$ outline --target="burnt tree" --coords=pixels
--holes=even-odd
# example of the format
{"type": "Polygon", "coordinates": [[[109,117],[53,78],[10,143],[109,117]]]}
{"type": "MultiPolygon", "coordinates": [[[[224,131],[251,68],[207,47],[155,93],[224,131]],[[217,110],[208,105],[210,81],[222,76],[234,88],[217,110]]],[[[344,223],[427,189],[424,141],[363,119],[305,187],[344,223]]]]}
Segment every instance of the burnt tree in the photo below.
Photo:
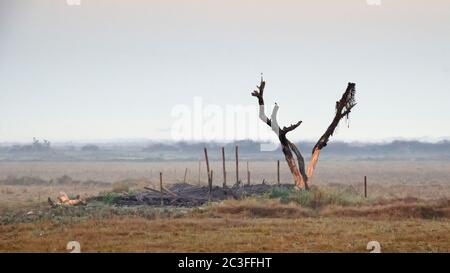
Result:
{"type": "Polygon", "coordinates": [[[322,148],[326,147],[330,137],[332,136],[341,119],[348,118],[352,108],[356,105],[355,98],[355,83],[349,83],[340,100],[336,102],[335,109],[335,115],[331,123],[325,132],[320,138],[313,148],[311,157],[307,167],[306,168],[304,159],[299,149],[288,139],[286,135],[297,128],[303,122],[300,121],[287,127],[280,128],[277,119],[277,115],[279,107],[276,102],[270,118],[269,119],[265,113],[265,105],[263,96],[266,83],[261,76],[260,85],[251,94],[258,99],[259,109],[259,118],[270,127],[278,136],[286,161],[293,176],[296,186],[300,189],[309,189],[309,183],[312,177],[322,148]],[[294,159],[294,153],[296,158],[297,160],[294,159]]]}

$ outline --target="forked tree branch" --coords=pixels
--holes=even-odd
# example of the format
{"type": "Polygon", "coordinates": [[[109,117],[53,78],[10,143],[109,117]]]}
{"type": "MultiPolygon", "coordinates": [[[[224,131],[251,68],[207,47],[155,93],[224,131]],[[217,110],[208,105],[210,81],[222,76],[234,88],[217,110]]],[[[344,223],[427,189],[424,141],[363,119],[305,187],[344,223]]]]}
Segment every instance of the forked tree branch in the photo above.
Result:
{"type": "Polygon", "coordinates": [[[259,90],[254,90],[251,95],[258,98],[259,110],[259,118],[270,127],[277,135],[279,139],[282,146],[282,150],[285,156],[286,161],[294,178],[297,188],[308,188],[306,178],[307,180],[307,176],[305,170],[303,157],[300,152],[294,144],[287,139],[286,134],[291,131],[295,130],[301,123],[303,121],[300,121],[287,127],[281,128],[278,123],[277,116],[279,106],[275,103],[274,107],[272,112],[270,120],[265,113],[264,97],[263,96],[265,86],[265,82],[262,77],[260,84],[257,88],[259,90]],[[292,151],[296,155],[298,164],[298,166],[293,156],[292,151]]]}
{"type": "Polygon", "coordinates": [[[296,129],[302,122],[303,121],[299,121],[295,124],[291,124],[291,125],[287,127],[283,127],[283,132],[287,133],[296,129]]]}
{"type": "Polygon", "coordinates": [[[321,149],[327,145],[330,138],[334,133],[341,119],[348,117],[356,103],[355,100],[355,83],[348,83],[347,89],[343,94],[340,100],[336,102],[336,110],[335,115],[331,123],[323,135],[319,139],[313,148],[311,157],[306,172],[304,158],[296,145],[287,139],[286,134],[296,129],[303,122],[300,121],[287,127],[281,128],[278,123],[277,116],[279,106],[275,103],[270,120],[265,113],[264,95],[265,82],[261,76],[260,85],[251,94],[258,99],[259,109],[259,118],[265,123],[276,133],[280,141],[285,158],[296,183],[296,187],[308,189],[308,183],[311,179],[315,169],[320,153],[321,149]],[[292,153],[294,153],[297,158],[297,164],[295,161],[292,153]]]}
{"type": "Polygon", "coordinates": [[[352,109],[356,104],[354,100],[355,90],[355,83],[349,83],[346,90],[339,101],[336,102],[336,113],[331,123],[325,132],[320,138],[314,147],[313,152],[316,148],[320,150],[327,145],[329,139],[333,134],[335,130],[341,119],[349,115],[352,109]]]}
{"type": "Polygon", "coordinates": [[[256,97],[258,98],[259,110],[259,116],[261,120],[269,126],[271,126],[271,120],[266,116],[264,107],[264,101],[263,94],[265,86],[265,82],[261,76],[261,81],[259,86],[257,86],[257,89],[259,90],[254,90],[251,94],[256,97]]]}
{"type": "Polygon", "coordinates": [[[351,111],[356,104],[355,99],[355,83],[350,82],[347,87],[340,100],[336,102],[336,109],[335,115],[331,123],[323,135],[319,139],[315,145],[312,150],[312,155],[310,161],[308,165],[307,175],[310,180],[313,174],[322,148],[327,146],[330,137],[334,134],[335,130],[339,123],[342,118],[348,117],[351,111]]]}

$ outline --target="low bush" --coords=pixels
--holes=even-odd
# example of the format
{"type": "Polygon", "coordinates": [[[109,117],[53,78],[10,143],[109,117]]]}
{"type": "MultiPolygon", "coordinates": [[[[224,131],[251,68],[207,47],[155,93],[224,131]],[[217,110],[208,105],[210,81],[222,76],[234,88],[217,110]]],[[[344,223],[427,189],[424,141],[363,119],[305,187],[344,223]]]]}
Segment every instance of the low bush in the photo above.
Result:
{"type": "Polygon", "coordinates": [[[356,206],[366,204],[371,201],[366,199],[351,188],[346,188],[338,190],[330,190],[320,189],[317,187],[312,187],[309,191],[284,188],[275,188],[268,192],[268,197],[278,199],[283,203],[288,203],[293,202],[308,208],[320,208],[328,205],[349,206],[356,206]]]}
{"type": "Polygon", "coordinates": [[[115,192],[110,192],[106,193],[103,197],[103,203],[110,205],[112,205],[117,197],[120,196],[115,192]]]}

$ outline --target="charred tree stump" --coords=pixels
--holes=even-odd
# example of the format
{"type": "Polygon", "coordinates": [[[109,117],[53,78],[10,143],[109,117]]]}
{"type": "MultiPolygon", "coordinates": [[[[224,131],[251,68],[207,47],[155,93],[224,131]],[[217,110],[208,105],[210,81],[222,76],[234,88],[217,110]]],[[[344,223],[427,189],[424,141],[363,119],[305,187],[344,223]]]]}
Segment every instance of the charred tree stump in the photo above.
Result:
{"type": "Polygon", "coordinates": [[[265,113],[265,106],[263,94],[266,83],[261,76],[260,86],[250,94],[258,99],[259,109],[259,118],[270,127],[275,132],[279,139],[285,159],[298,189],[308,189],[309,187],[308,183],[311,179],[315,170],[321,149],[326,146],[330,138],[333,134],[341,119],[345,117],[348,119],[350,113],[352,109],[356,104],[355,99],[355,83],[349,83],[346,90],[339,101],[336,102],[335,109],[335,115],[330,125],[313,148],[312,155],[307,168],[306,169],[304,159],[299,149],[288,139],[286,135],[297,128],[303,122],[300,121],[287,127],[280,128],[277,119],[277,114],[279,106],[275,103],[270,120],[265,113]],[[293,153],[297,159],[297,162],[294,158],[293,153]]]}

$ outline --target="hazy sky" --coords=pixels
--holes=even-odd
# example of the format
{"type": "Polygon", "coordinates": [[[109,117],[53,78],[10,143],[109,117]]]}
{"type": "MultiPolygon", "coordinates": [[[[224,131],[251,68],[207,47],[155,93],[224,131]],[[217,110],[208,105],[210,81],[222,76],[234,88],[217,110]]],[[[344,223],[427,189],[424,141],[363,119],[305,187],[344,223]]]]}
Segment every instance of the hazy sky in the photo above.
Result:
{"type": "Polygon", "coordinates": [[[221,110],[228,106],[256,104],[256,99],[250,95],[262,71],[267,82],[265,98],[268,105],[276,102],[280,105],[279,118],[281,125],[303,120],[303,124],[291,135],[291,139],[317,139],[327,127],[333,115],[335,101],[339,98],[349,81],[356,82],[358,104],[351,115],[350,128],[342,125],[333,139],[370,141],[397,138],[431,138],[450,137],[450,0],[381,0],[381,5],[368,5],[366,0],[314,0],[309,1],[291,0],[162,0],[158,1],[116,0],[81,0],[81,6],[68,6],[65,0],[0,0],[0,141],[30,141],[33,136],[54,141],[119,139],[132,138],[162,139],[171,137],[171,129],[176,119],[170,114],[181,105],[193,110],[195,96],[205,105],[217,105],[221,110]]]}

